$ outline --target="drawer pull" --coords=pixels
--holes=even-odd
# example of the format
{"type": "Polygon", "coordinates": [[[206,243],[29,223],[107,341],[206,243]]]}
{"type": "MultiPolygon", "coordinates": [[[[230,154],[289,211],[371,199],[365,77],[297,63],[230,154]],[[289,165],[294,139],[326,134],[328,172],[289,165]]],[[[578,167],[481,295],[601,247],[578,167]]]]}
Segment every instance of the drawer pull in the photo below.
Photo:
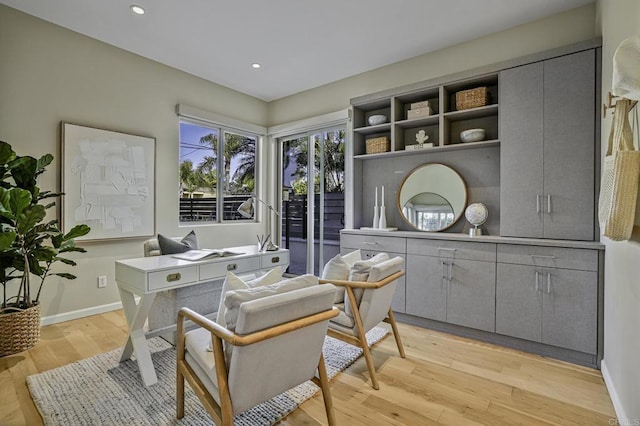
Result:
{"type": "Polygon", "coordinates": [[[557,258],[553,255],[541,255],[531,254],[530,256],[535,259],[535,258],[548,259],[553,260],[557,258]]]}
{"type": "Polygon", "coordinates": [[[366,245],[378,246],[379,244],[376,242],[364,241],[363,244],[366,245]]]}
{"type": "Polygon", "coordinates": [[[173,274],[168,274],[166,277],[166,281],[168,282],[172,282],[179,281],[181,278],[181,274],[179,273],[171,273],[173,274]]]}
{"type": "Polygon", "coordinates": [[[229,263],[231,264],[228,264],[226,268],[228,272],[229,271],[233,271],[237,269],[237,264],[233,263],[229,263]]]}
{"type": "Polygon", "coordinates": [[[458,249],[454,248],[445,248],[439,247],[438,250],[441,251],[449,251],[454,252],[458,249]]]}
{"type": "Polygon", "coordinates": [[[271,258],[271,263],[278,263],[280,260],[279,256],[275,256],[271,258]]]}

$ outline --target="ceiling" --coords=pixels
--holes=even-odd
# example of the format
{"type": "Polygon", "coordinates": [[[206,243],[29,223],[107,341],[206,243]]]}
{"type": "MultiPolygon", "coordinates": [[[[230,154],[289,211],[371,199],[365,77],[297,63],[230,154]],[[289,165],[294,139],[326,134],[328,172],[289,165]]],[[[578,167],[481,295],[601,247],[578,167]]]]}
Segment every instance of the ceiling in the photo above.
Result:
{"type": "Polygon", "coordinates": [[[0,0],[0,3],[104,42],[266,101],[274,100],[396,62],[417,56],[590,3],[595,0],[251,0],[0,0]],[[129,9],[132,4],[141,5],[147,12],[143,15],[136,15],[129,9]],[[263,64],[259,70],[250,66],[255,62],[263,64]]]}

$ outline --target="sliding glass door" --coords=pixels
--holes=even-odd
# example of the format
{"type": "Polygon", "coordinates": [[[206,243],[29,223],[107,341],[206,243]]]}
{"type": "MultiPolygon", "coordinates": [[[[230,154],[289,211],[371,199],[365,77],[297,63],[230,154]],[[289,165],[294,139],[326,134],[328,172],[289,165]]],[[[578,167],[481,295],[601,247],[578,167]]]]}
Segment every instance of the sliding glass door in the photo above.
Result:
{"type": "Polygon", "coordinates": [[[295,274],[311,273],[319,275],[325,262],[339,252],[340,229],[344,228],[344,167],[345,127],[340,127],[280,138],[281,157],[282,213],[282,246],[290,250],[290,273],[295,274]]]}

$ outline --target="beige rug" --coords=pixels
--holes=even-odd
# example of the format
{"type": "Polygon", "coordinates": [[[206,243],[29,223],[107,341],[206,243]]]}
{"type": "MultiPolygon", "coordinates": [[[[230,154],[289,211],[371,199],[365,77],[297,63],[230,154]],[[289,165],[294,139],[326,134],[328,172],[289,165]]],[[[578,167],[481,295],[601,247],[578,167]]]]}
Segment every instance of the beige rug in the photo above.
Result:
{"type": "MultiPolygon", "coordinates": [[[[155,338],[148,341],[159,382],[147,388],[142,383],[136,362],[132,360],[119,363],[120,349],[105,353],[58,368],[27,377],[27,383],[34,401],[43,418],[46,425],[174,425],[211,425],[213,422],[187,384],[185,400],[185,417],[179,421],[175,419],[175,349],[161,338],[155,338]]],[[[297,408],[300,404],[314,395],[320,389],[309,381],[253,408],[235,417],[235,424],[249,426],[273,424],[297,408]]],[[[333,377],[353,363],[362,353],[361,349],[326,336],[323,351],[329,377],[333,377]]],[[[377,326],[366,335],[369,345],[376,343],[387,334],[387,330],[377,326]]]]}

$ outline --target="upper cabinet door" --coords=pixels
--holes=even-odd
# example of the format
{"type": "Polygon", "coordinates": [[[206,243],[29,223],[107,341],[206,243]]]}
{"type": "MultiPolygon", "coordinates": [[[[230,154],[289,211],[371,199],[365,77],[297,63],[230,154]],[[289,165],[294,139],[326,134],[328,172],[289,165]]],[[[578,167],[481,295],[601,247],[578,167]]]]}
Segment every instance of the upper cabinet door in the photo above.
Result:
{"type": "Polygon", "coordinates": [[[502,71],[499,76],[500,94],[499,108],[501,148],[500,161],[501,180],[500,215],[500,232],[502,236],[543,238],[542,215],[543,171],[543,63],[534,63],[502,71]]]}
{"type": "Polygon", "coordinates": [[[501,193],[501,236],[580,240],[593,240],[595,215],[595,181],[596,141],[595,137],[596,51],[590,50],[506,70],[500,73],[501,193]]]}
{"type": "Polygon", "coordinates": [[[544,225],[544,238],[583,240],[594,240],[595,200],[595,123],[596,57],[595,50],[589,50],[544,61],[544,200],[545,204],[544,225]]]}

